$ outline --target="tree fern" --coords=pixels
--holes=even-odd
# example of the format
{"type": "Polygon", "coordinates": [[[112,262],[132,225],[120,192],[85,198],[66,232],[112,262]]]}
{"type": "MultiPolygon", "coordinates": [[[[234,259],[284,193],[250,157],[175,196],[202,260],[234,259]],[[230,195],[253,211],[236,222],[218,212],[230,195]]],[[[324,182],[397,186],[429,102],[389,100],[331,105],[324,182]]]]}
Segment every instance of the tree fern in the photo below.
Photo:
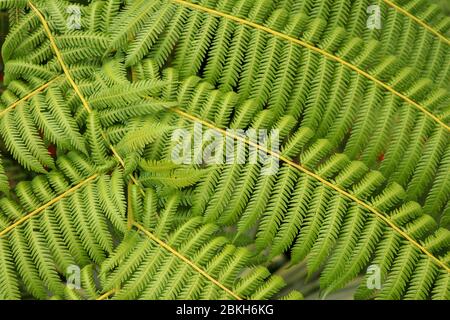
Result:
{"type": "Polygon", "coordinates": [[[449,108],[449,18],[424,1],[378,1],[384,22],[381,30],[366,28],[368,1],[212,0],[93,1],[80,6],[81,29],[71,31],[68,25],[70,0],[0,1],[0,9],[20,10],[2,47],[6,87],[0,106],[1,145],[0,177],[0,298],[19,299],[27,294],[39,299],[240,299],[301,298],[284,270],[273,268],[279,260],[310,279],[316,278],[321,297],[328,297],[355,279],[360,283],[353,296],[358,299],[449,299],[449,108]],[[254,162],[211,163],[223,152],[203,137],[204,131],[231,146],[244,145],[243,158],[256,157],[254,162]],[[174,138],[181,130],[191,153],[189,161],[176,163],[172,156],[182,151],[174,138]],[[68,282],[70,267],[80,268],[82,289],[73,289],[68,282]],[[12,171],[11,156],[23,169],[28,177],[19,182],[12,171]],[[374,266],[379,272],[381,287],[374,288],[368,285],[374,266]],[[242,133],[266,130],[264,142],[242,133]]]}

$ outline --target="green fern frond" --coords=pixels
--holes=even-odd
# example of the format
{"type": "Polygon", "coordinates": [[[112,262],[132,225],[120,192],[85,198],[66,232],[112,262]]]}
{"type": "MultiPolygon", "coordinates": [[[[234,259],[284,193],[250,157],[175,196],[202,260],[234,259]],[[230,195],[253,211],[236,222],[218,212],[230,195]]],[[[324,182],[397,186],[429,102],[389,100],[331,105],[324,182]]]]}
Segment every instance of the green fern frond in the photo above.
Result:
{"type": "MultiPolygon", "coordinates": [[[[40,299],[268,299],[283,296],[288,266],[299,273],[285,290],[309,279],[323,299],[355,282],[358,287],[354,293],[356,299],[449,299],[450,241],[449,128],[449,20],[436,7],[423,1],[401,2],[381,1],[377,4],[384,21],[382,30],[367,27],[367,1],[310,1],[236,0],[218,1],[168,0],[96,0],[77,5],[81,15],[80,28],[70,28],[69,0],[21,1],[0,0],[0,9],[10,9],[11,29],[2,47],[6,86],[0,100],[0,299],[19,299],[28,295],[40,299]],[[70,288],[67,270],[74,266],[80,269],[82,289],[70,288]],[[241,157],[228,158],[228,147],[243,147],[241,157]],[[226,144],[217,148],[212,139],[226,144]],[[19,180],[16,167],[23,169],[19,180]],[[183,155],[182,162],[173,158],[183,155]]],[[[303,298],[296,290],[283,297],[287,299],[303,298]]]]}
{"type": "Polygon", "coordinates": [[[1,154],[0,157],[0,191],[4,193],[8,192],[9,190],[9,184],[7,176],[6,176],[4,167],[2,161],[1,154]]]}
{"type": "Polygon", "coordinates": [[[54,170],[45,176],[37,176],[32,182],[22,182],[16,187],[15,192],[19,199],[18,203],[3,197],[0,202],[2,225],[1,235],[2,249],[6,251],[1,260],[5,270],[4,276],[7,288],[1,293],[7,298],[17,298],[16,292],[18,288],[16,284],[21,280],[36,298],[47,298],[52,295],[61,295],[64,288],[60,280],[61,276],[65,277],[67,268],[72,265],[82,265],[91,260],[98,262],[103,261],[107,252],[112,250],[112,239],[108,224],[116,225],[118,231],[125,231],[126,221],[123,209],[125,199],[114,198],[106,192],[120,188],[120,172],[115,171],[110,180],[106,174],[95,174],[95,167],[77,154],[71,154],[65,159],[60,157],[59,170],[54,170]],[[112,201],[117,205],[112,208],[104,206],[112,201]],[[117,210],[122,206],[122,214],[117,210]],[[88,168],[81,167],[88,164],[88,168]]]}
{"type": "Polygon", "coordinates": [[[122,261],[121,266],[114,268],[107,268],[102,265],[100,276],[104,282],[104,291],[115,288],[120,288],[114,295],[114,299],[235,299],[239,297],[250,299],[267,299],[273,296],[284,284],[280,278],[267,278],[271,274],[265,269],[248,270],[246,277],[240,280],[239,276],[250,257],[250,253],[246,250],[227,245],[224,238],[214,238],[215,227],[208,225],[199,228],[200,220],[196,219],[187,222],[168,236],[168,244],[174,249],[188,258],[207,273],[216,277],[218,283],[213,283],[177,257],[171,257],[169,252],[164,249],[157,247],[155,243],[139,234],[127,235],[128,239],[133,239],[133,244],[121,243],[129,249],[113,255],[105,263],[110,265],[112,261],[122,261]],[[179,238],[186,235],[191,232],[191,240],[185,243],[179,238]],[[261,285],[255,285],[258,281],[261,285]],[[228,288],[226,292],[223,287],[228,288]]]}
{"type": "Polygon", "coordinates": [[[0,8],[2,9],[6,9],[17,8],[25,7],[27,2],[26,0],[21,0],[17,1],[13,0],[1,0],[0,4],[0,8]]]}

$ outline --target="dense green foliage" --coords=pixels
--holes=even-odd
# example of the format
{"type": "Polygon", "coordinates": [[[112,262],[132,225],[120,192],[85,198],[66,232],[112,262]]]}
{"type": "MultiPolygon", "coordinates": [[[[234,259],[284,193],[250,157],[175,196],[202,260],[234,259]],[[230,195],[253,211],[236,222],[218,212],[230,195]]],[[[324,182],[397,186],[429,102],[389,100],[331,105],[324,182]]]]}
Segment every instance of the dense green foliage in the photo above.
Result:
{"type": "MultiPolygon", "coordinates": [[[[450,299],[450,127],[450,19],[426,1],[379,1],[383,24],[381,30],[366,28],[368,1],[256,0],[102,0],[80,5],[81,23],[79,30],[69,28],[71,2],[62,0],[0,0],[0,8],[9,10],[11,30],[2,47],[6,89],[1,98],[0,113],[0,197],[0,299],[36,298],[199,299],[236,299],[303,298],[274,266],[279,261],[294,268],[305,265],[309,279],[318,274],[323,298],[358,278],[357,299],[450,299]],[[279,130],[280,152],[273,152],[258,144],[256,148],[267,153],[270,161],[240,164],[175,164],[171,158],[177,146],[171,137],[181,128],[195,136],[195,124],[202,124],[219,134],[254,147],[255,143],[225,129],[279,130]],[[66,286],[68,267],[81,267],[81,290],[66,286]],[[381,288],[368,288],[368,266],[380,268],[381,288]],[[281,164],[275,175],[263,174],[273,161],[281,164]],[[14,173],[19,165],[27,175],[19,182],[14,173]]],[[[204,140],[198,150],[212,148],[204,140]]]]}

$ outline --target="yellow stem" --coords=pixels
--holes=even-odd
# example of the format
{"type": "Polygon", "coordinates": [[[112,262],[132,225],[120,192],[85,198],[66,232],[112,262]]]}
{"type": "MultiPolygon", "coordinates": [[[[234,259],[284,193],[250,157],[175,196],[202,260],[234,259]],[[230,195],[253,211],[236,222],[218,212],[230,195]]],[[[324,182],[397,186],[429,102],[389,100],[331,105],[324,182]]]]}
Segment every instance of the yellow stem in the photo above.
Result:
{"type": "Polygon", "coordinates": [[[47,22],[41,12],[35,7],[31,1],[29,1],[28,4],[36,14],[40,20],[47,34],[52,47],[59,62],[70,83],[81,100],[84,107],[89,113],[92,111],[88,103],[82,94],[79,88],[76,84],[71,75],[67,66],[63,60],[62,55],[57,46],[54,38],[49,27],[47,22]]]}
{"type": "Polygon", "coordinates": [[[139,230],[148,236],[152,240],[171,253],[183,261],[194,269],[207,279],[226,292],[230,295],[237,300],[243,300],[242,298],[218,281],[212,277],[206,272],[199,267],[193,262],[174,249],[154,235],[137,222],[133,222],[133,225],[139,230]]]}
{"type": "Polygon", "coordinates": [[[351,194],[302,166],[285,157],[254,142],[248,139],[217,127],[210,123],[178,109],[171,109],[172,111],[189,120],[203,125],[224,135],[240,141],[267,153],[274,157],[308,175],[319,181],[323,184],[343,195],[374,214],[397,232],[427,255],[437,264],[443,268],[448,272],[450,272],[450,268],[426,249],[410,236],[393,223],[390,219],[375,208],[351,194]]]}
{"type": "Polygon", "coordinates": [[[53,83],[63,76],[64,75],[59,75],[36,89],[29,93],[24,97],[17,101],[13,103],[5,109],[1,111],[0,112],[0,118],[10,111],[12,110],[22,103],[29,100],[31,98],[37,94],[41,92],[47,88],[53,83]]]}
{"type": "Polygon", "coordinates": [[[266,32],[283,39],[302,46],[321,54],[330,59],[342,64],[387,90],[412,105],[432,119],[443,127],[448,131],[450,131],[450,126],[445,123],[438,117],[410,98],[403,94],[397,91],[393,88],[375,77],[343,59],[304,41],[292,37],[265,26],[225,13],[183,0],[169,0],[171,1],[192,9],[209,13],[216,16],[222,17],[253,28],[259,30],[266,32]]]}
{"type": "Polygon", "coordinates": [[[109,291],[98,297],[96,300],[100,301],[101,300],[105,300],[107,299],[112,295],[118,292],[120,290],[116,289],[113,289],[109,291]]]}
{"type": "Polygon", "coordinates": [[[448,45],[450,45],[450,40],[447,38],[442,34],[420,19],[401,7],[389,0],[383,0],[386,4],[390,6],[403,14],[413,20],[420,25],[436,36],[441,40],[448,45]]]}
{"type": "MultiPolygon", "coordinates": [[[[75,82],[72,77],[68,68],[63,59],[60,51],[56,44],[55,40],[52,34],[47,22],[41,12],[35,7],[31,1],[29,1],[28,4],[38,16],[45,30],[57,59],[70,83],[77,95],[81,101],[84,107],[89,114],[93,112],[88,102],[75,82]]],[[[108,144],[113,154],[119,162],[121,166],[125,168],[125,163],[121,156],[117,153],[115,149],[112,145],[108,144]]],[[[135,184],[139,184],[136,178],[131,174],[131,179],[135,184]]],[[[102,131],[102,135],[107,143],[106,135],[102,131]]]]}
{"type": "Polygon", "coordinates": [[[10,226],[0,232],[0,237],[2,237],[18,226],[22,224],[32,218],[61,200],[70,194],[74,192],[82,187],[88,183],[96,179],[99,175],[95,174],[94,175],[84,180],[60,195],[23,217],[10,226]]]}

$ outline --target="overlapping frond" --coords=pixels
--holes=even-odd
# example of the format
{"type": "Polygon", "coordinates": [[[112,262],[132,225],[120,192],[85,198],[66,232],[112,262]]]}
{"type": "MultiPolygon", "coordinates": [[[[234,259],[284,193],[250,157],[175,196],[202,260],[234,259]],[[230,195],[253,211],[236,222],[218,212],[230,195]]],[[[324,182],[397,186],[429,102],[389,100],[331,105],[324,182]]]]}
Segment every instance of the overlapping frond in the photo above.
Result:
{"type": "Polygon", "coordinates": [[[117,248],[116,252],[100,265],[99,276],[104,292],[117,289],[113,299],[267,299],[272,297],[285,285],[281,277],[273,276],[263,267],[249,268],[253,263],[252,253],[246,249],[233,246],[227,239],[217,234],[219,229],[212,224],[203,224],[201,218],[173,219],[180,212],[180,194],[174,192],[163,206],[154,204],[153,192],[148,192],[142,202],[138,201],[133,207],[133,212],[139,232],[133,231],[126,234],[124,240],[117,248]],[[161,247],[155,238],[164,240],[165,246],[161,247]],[[161,214],[155,220],[155,209],[161,214]],[[150,201],[154,205],[147,205],[150,201]]]}
{"type": "Polygon", "coordinates": [[[69,151],[74,150],[86,152],[86,143],[82,136],[81,130],[74,120],[72,112],[66,102],[58,83],[64,79],[60,77],[41,84],[45,80],[36,78],[35,83],[40,84],[38,88],[33,90],[28,83],[19,79],[12,81],[2,96],[2,100],[9,107],[4,107],[0,114],[1,134],[8,149],[15,158],[26,168],[38,172],[44,172],[46,168],[54,168],[54,161],[50,156],[47,149],[50,144],[55,144],[63,150],[69,151]]]}
{"type": "Polygon", "coordinates": [[[8,178],[6,175],[4,167],[2,161],[1,154],[0,156],[0,192],[6,193],[9,189],[9,185],[8,178]]]}
{"type": "MultiPolygon", "coordinates": [[[[423,163],[427,164],[427,179],[431,179],[439,170],[445,152],[431,150],[437,147],[436,143],[448,144],[448,129],[409,103],[378,86],[373,81],[337,62],[329,60],[326,56],[267,35],[262,30],[251,30],[240,25],[222,23],[229,31],[213,29],[216,35],[229,34],[236,28],[255,35],[242,38],[235,34],[232,41],[240,41],[241,48],[235,48],[230,41],[206,38],[197,46],[205,48],[212,47],[212,54],[222,55],[217,57],[201,53],[195,58],[195,51],[184,57],[183,43],[190,43],[195,40],[195,34],[202,36],[206,31],[196,26],[200,13],[191,11],[192,22],[184,22],[193,29],[187,28],[181,36],[179,46],[175,47],[176,42],[172,41],[175,52],[174,64],[179,70],[181,76],[195,75],[204,70],[206,79],[226,91],[238,87],[239,101],[253,100],[252,109],[262,109],[267,107],[272,124],[287,113],[296,119],[301,128],[305,126],[314,131],[316,139],[328,139],[333,150],[341,150],[353,160],[361,160],[369,167],[380,169],[382,173],[392,181],[401,184],[403,188],[411,190],[410,186],[419,185],[420,190],[411,193],[411,200],[422,202],[430,190],[426,187],[428,183],[418,184],[425,175],[423,163]],[[213,82],[210,76],[211,68],[217,68],[223,72],[213,71],[219,74],[228,75],[233,72],[232,78],[222,81],[215,74],[213,82]],[[245,52],[244,57],[233,56],[234,51],[245,52]],[[432,138],[432,134],[441,136],[441,143],[432,138]],[[226,60],[237,65],[228,67],[226,60]],[[356,105],[360,111],[356,117],[356,105]],[[221,83],[233,85],[222,87],[221,83]],[[252,38],[251,42],[241,40],[252,38]],[[384,158],[380,165],[380,155],[384,158]],[[425,153],[424,148],[431,149],[425,153]],[[403,166],[395,166],[400,162],[403,166]],[[223,55],[230,54],[228,58],[223,55]],[[411,131],[414,125],[415,131],[411,131]]],[[[444,89],[426,89],[425,80],[420,80],[422,84],[414,83],[414,88],[409,92],[427,93],[424,97],[430,105],[429,109],[445,109],[448,104],[448,95],[444,89]]],[[[385,82],[395,88],[395,83],[404,84],[411,82],[399,77],[407,76],[402,71],[394,74],[399,79],[385,82]]],[[[446,199],[441,199],[438,211],[442,210],[446,199]]],[[[234,8],[247,8],[240,1],[234,8]]],[[[267,20],[277,26],[275,18],[267,20]]],[[[152,49],[158,51],[158,40],[152,49]]],[[[165,60],[170,56],[164,48],[165,60]]],[[[385,65],[383,69],[392,70],[391,66],[385,65]]],[[[157,62],[162,60],[157,56],[153,56],[157,62]]],[[[254,5],[255,10],[265,7],[254,5]]],[[[385,51],[377,49],[377,54],[385,51]]],[[[415,101],[419,101],[415,96],[411,96],[415,101]]],[[[439,150],[446,147],[440,144],[439,150]]],[[[441,195],[447,198],[448,192],[441,195]]],[[[164,37],[176,38],[165,34],[164,37]]],[[[434,216],[436,212],[427,212],[434,216]]],[[[223,7],[232,8],[230,4],[223,7]]],[[[171,5],[167,4],[161,10],[171,5]]]]}
{"type": "MultiPolygon", "coordinates": [[[[80,30],[69,30],[67,23],[69,1],[4,1],[0,1],[0,8],[23,8],[2,48],[7,82],[0,109],[1,138],[7,150],[21,166],[40,175],[9,190],[8,168],[0,158],[0,229],[0,298],[20,298],[22,289],[37,298],[95,299],[99,298],[134,299],[209,299],[230,298],[261,299],[274,298],[285,282],[264,268],[250,266],[285,254],[292,264],[305,263],[308,278],[319,272],[321,293],[324,297],[362,275],[355,297],[361,299],[449,299],[450,257],[450,177],[449,110],[450,48],[444,37],[450,29],[449,20],[423,1],[404,1],[401,6],[386,0],[378,3],[383,17],[383,31],[366,28],[368,1],[176,0],[92,1],[79,9],[83,16],[80,30]],[[225,141],[225,147],[244,145],[243,161],[221,161],[227,154],[202,136],[225,141]],[[81,268],[83,290],[73,290],[63,283],[67,267],[75,264],[81,268]],[[265,142],[245,135],[246,131],[266,130],[265,142]],[[381,287],[370,286],[372,270],[380,273],[381,287]]],[[[301,298],[296,291],[287,297],[301,298]]]]}
{"type": "Polygon", "coordinates": [[[0,200],[0,214],[1,223],[0,240],[2,251],[0,259],[2,267],[0,292],[3,299],[15,299],[20,298],[19,290],[21,282],[35,298],[43,299],[62,294],[64,287],[61,279],[67,278],[70,266],[82,266],[94,261],[99,263],[105,260],[107,253],[113,251],[112,228],[122,233],[126,231],[125,202],[123,195],[123,178],[121,170],[116,170],[111,174],[99,169],[82,155],[75,153],[71,153],[58,159],[57,168],[46,175],[39,175],[31,181],[19,183],[14,191],[19,200],[4,198],[0,200]]]}

